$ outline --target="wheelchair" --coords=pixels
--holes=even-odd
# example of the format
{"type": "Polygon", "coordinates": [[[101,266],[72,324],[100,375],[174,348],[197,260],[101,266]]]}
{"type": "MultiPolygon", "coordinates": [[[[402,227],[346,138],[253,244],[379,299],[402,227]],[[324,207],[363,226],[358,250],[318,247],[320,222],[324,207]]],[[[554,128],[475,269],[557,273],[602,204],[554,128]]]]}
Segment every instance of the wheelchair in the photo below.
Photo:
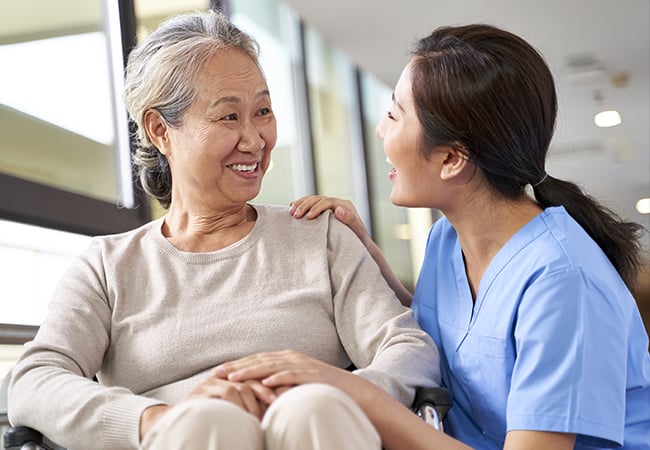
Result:
{"type": "MultiPolygon", "coordinates": [[[[443,429],[443,419],[452,405],[452,400],[450,392],[443,388],[435,387],[437,388],[418,388],[412,408],[412,409],[419,417],[435,428],[441,430],[443,429]]],[[[66,449],[54,443],[35,430],[24,426],[10,427],[5,433],[4,438],[5,450],[66,450],[66,449]]]]}

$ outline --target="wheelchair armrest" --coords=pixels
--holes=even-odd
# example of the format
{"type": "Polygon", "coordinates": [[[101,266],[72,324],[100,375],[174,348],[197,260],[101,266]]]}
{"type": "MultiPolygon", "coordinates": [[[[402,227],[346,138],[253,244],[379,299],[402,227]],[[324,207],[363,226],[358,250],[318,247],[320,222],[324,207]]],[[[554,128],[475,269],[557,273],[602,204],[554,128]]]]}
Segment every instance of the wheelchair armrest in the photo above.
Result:
{"type": "Polygon", "coordinates": [[[420,417],[435,428],[439,430],[443,430],[443,421],[447,413],[452,406],[452,398],[451,394],[447,389],[438,387],[432,388],[418,388],[413,405],[413,411],[420,417]]]}
{"type": "Polygon", "coordinates": [[[19,426],[15,427],[11,427],[4,433],[4,442],[5,450],[65,450],[64,448],[59,446],[43,436],[40,432],[31,428],[24,426],[19,426]]]}

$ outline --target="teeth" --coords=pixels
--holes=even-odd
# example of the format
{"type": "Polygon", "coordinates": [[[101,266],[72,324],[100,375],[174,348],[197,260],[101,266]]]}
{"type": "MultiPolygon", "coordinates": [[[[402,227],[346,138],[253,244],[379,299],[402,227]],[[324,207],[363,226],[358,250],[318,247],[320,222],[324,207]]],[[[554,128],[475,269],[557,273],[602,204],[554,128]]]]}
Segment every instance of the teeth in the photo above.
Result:
{"type": "Polygon", "coordinates": [[[234,170],[244,172],[250,172],[254,171],[257,167],[259,163],[257,163],[250,165],[238,164],[234,164],[228,165],[228,167],[234,170]]]}

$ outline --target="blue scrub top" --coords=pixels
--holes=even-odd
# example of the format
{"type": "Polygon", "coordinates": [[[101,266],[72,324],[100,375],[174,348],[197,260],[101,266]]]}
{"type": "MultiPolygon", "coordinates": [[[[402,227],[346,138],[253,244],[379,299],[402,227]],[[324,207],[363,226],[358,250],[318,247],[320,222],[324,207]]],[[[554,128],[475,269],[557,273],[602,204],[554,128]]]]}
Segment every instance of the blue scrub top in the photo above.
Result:
{"type": "Polygon", "coordinates": [[[552,207],[545,210],[515,234],[497,254],[484,274],[473,303],[457,234],[446,218],[439,219],[430,230],[425,257],[414,295],[413,308],[419,322],[438,344],[442,361],[443,384],[453,393],[454,404],[448,416],[445,428],[449,434],[478,449],[501,449],[508,430],[540,430],[578,434],[576,449],[599,447],[610,448],[622,445],[626,449],[650,449],[650,358],[647,335],[635,301],[624,283],[599,247],[562,207],[552,207]]]}

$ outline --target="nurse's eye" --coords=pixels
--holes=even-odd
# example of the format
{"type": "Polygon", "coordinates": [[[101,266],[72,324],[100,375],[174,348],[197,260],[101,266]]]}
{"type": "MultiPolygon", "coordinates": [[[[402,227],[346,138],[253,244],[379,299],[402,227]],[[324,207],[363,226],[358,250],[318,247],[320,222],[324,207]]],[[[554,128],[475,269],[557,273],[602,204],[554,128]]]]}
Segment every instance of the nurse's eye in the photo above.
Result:
{"type": "Polygon", "coordinates": [[[395,118],[390,110],[388,110],[387,113],[387,117],[391,120],[395,120],[395,118]]]}

